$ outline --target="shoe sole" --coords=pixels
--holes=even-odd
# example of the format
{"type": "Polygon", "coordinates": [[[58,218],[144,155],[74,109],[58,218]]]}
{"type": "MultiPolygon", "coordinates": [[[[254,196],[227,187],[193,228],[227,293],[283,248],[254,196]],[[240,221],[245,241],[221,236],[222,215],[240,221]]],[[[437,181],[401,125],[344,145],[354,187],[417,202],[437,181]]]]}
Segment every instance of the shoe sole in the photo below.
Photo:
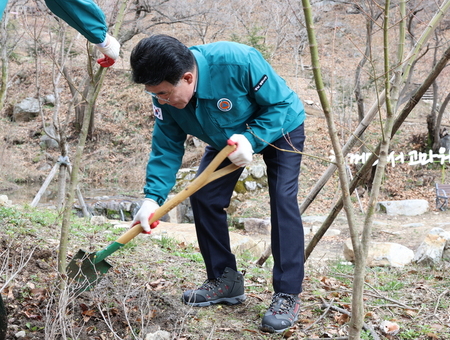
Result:
{"type": "Polygon", "coordinates": [[[269,333],[275,333],[279,334],[284,332],[291,328],[292,326],[289,327],[281,330],[275,330],[273,327],[269,326],[260,326],[260,328],[259,328],[262,332],[269,333]]]}
{"type": "Polygon", "coordinates": [[[276,333],[278,334],[286,332],[288,330],[293,327],[298,320],[298,315],[293,321],[292,325],[288,327],[278,330],[274,329],[272,326],[266,325],[261,325],[259,328],[261,331],[269,333],[276,333]]]}
{"type": "Polygon", "coordinates": [[[216,304],[234,305],[239,304],[246,300],[246,295],[244,294],[242,295],[230,298],[221,298],[214,300],[203,302],[197,302],[199,303],[193,302],[188,302],[183,299],[183,302],[188,305],[195,307],[205,307],[216,304]]]}

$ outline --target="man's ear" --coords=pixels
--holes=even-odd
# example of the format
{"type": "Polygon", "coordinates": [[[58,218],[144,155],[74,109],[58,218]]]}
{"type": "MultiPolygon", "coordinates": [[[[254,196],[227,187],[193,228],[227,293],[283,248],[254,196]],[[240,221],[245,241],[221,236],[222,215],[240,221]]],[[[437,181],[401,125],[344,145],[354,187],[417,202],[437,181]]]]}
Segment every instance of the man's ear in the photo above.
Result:
{"type": "Polygon", "coordinates": [[[187,72],[183,75],[183,79],[189,84],[190,84],[194,81],[195,77],[194,79],[194,74],[191,72],[187,72]]]}

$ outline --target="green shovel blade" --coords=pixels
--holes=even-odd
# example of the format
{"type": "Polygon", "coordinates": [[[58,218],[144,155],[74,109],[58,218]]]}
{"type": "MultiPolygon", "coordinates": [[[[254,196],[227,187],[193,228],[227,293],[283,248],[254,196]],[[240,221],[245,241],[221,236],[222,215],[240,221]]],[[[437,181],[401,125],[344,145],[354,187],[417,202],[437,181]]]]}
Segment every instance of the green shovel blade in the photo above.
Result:
{"type": "Polygon", "coordinates": [[[99,282],[112,266],[106,260],[102,260],[96,263],[96,257],[97,253],[87,253],[80,249],[68,265],[66,271],[68,276],[74,280],[74,287],[77,292],[87,291],[94,287],[99,282]]]}
{"type": "Polygon", "coordinates": [[[104,259],[125,245],[118,242],[113,242],[103,250],[93,253],[87,253],[80,249],[70,262],[66,269],[67,276],[77,282],[77,292],[89,290],[98,283],[112,266],[104,259]]]}

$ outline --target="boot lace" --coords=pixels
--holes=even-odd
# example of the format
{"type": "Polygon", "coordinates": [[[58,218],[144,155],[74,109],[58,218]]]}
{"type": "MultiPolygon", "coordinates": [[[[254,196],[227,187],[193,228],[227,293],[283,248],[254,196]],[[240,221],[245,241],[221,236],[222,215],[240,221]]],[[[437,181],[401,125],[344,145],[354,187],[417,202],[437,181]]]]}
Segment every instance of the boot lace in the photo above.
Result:
{"type": "Polygon", "coordinates": [[[222,279],[220,278],[216,278],[218,279],[211,279],[213,280],[208,279],[197,289],[201,290],[205,290],[209,291],[213,290],[219,286],[222,282],[222,279]]]}
{"type": "Polygon", "coordinates": [[[272,302],[269,308],[270,311],[274,314],[286,314],[292,311],[292,310],[297,302],[295,298],[295,297],[292,296],[288,294],[281,293],[277,293],[272,297],[272,302]]]}

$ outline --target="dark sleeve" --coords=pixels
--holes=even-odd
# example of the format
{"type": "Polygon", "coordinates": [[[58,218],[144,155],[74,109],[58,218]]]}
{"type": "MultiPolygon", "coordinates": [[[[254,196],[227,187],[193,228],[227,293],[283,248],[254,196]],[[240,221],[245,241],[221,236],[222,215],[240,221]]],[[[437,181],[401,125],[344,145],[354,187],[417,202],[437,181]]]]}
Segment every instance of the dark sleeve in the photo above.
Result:
{"type": "Polygon", "coordinates": [[[176,181],[176,175],[180,167],[184,153],[184,145],[187,135],[176,122],[171,115],[167,113],[161,108],[156,108],[163,112],[163,119],[156,119],[153,133],[152,144],[152,148],[147,166],[146,177],[146,183],[144,187],[144,191],[145,197],[153,199],[161,205],[163,204],[176,181]]]}
{"type": "Polygon", "coordinates": [[[105,16],[103,12],[95,2],[91,0],[45,0],[48,7],[55,15],[62,19],[86,38],[89,42],[96,44],[103,42],[106,38],[107,28],[105,16]]]}

